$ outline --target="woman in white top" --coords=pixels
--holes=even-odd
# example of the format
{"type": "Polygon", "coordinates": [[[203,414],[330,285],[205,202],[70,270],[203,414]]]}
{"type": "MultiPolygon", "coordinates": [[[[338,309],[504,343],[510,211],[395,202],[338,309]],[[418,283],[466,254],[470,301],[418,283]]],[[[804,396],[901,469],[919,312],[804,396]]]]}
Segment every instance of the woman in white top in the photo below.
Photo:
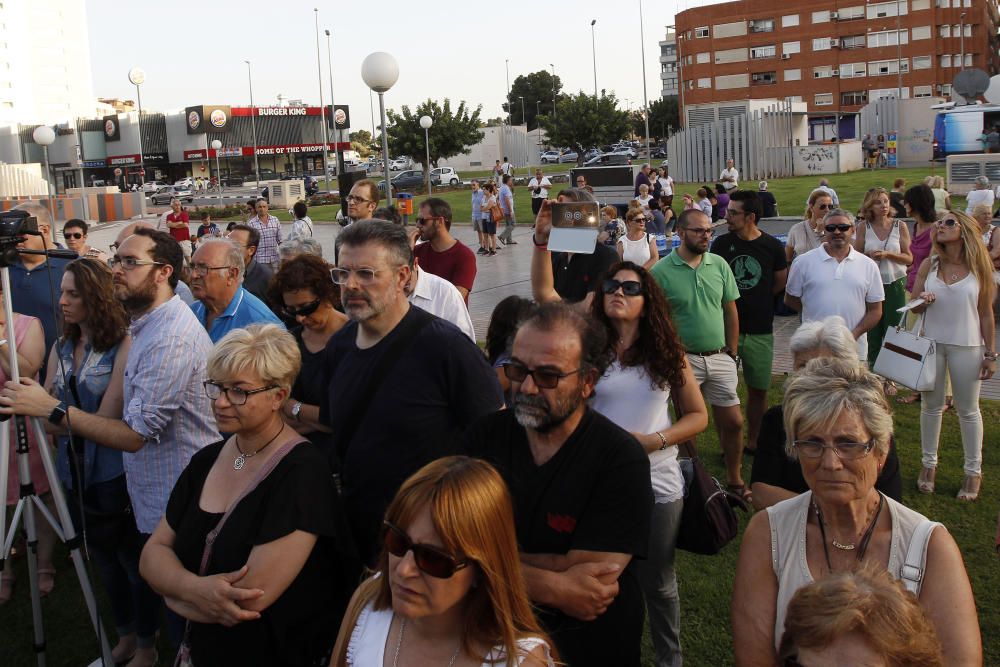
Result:
{"type": "Polygon", "coordinates": [[[973,215],[973,209],[979,205],[984,205],[989,207],[991,211],[995,200],[995,194],[993,190],[990,186],[990,182],[988,178],[984,176],[978,176],[975,180],[975,188],[966,195],[967,206],[964,212],[968,215],[973,215]]]}
{"type": "Polygon", "coordinates": [[[776,652],[783,630],[788,603],[797,590],[830,573],[850,571],[858,567],[880,568],[911,586],[941,641],[946,664],[969,667],[982,665],[982,642],[972,589],[956,543],[946,529],[878,492],[873,485],[887,457],[893,426],[890,409],[879,377],[854,362],[818,357],[786,382],[783,409],[789,455],[797,458],[810,491],[781,502],[752,517],[743,536],[735,578],[731,612],[736,667],[778,665],[776,652]],[[906,567],[911,542],[922,548],[913,568],[906,567]]]}
{"type": "Polygon", "coordinates": [[[658,261],[659,257],[654,237],[646,232],[646,221],[650,215],[645,209],[631,206],[626,215],[626,234],[620,237],[617,243],[617,251],[620,259],[634,263],[648,270],[658,261]]]}
{"type": "Polygon", "coordinates": [[[941,421],[944,403],[944,385],[945,369],[950,375],[964,452],[964,481],[957,497],[962,500],[976,500],[981,484],[983,428],[979,404],[981,381],[991,378],[995,372],[997,363],[993,306],[994,285],[991,264],[977,224],[973,219],[960,212],[951,211],[937,222],[933,235],[933,252],[921,265],[912,291],[926,302],[912,310],[925,314],[924,331],[926,336],[935,340],[936,384],[932,391],[922,392],[921,418],[922,469],[917,485],[922,493],[932,493],[934,489],[941,421]]]}
{"type": "MultiPolygon", "coordinates": [[[[972,216],[978,224],[984,243],[986,246],[993,268],[994,282],[1000,287],[1000,233],[1000,229],[992,223],[993,218],[992,209],[984,205],[978,205],[973,209],[972,216]]],[[[996,312],[996,303],[994,306],[996,312]]]]}
{"type": "Polygon", "coordinates": [[[294,217],[292,228],[288,240],[311,238],[313,237],[313,223],[311,219],[307,214],[308,209],[305,202],[300,201],[295,203],[290,212],[294,217]]]}
{"type": "Polygon", "coordinates": [[[674,565],[675,546],[683,503],[683,480],[677,458],[677,444],[694,437],[707,427],[707,410],[671,319],[668,305],[662,291],[647,271],[636,264],[626,261],[611,266],[601,286],[603,297],[592,300],[592,316],[606,327],[613,362],[598,383],[591,404],[594,409],[633,434],[649,455],[654,501],[647,559],[636,562],[647,605],[651,637],[658,667],[680,664],[679,625],[679,602],[674,565]],[[672,390],[683,417],[671,424],[669,405],[672,390]]]}
{"type": "Polygon", "coordinates": [[[492,466],[478,459],[456,456],[439,459],[421,468],[403,484],[386,512],[383,549],[375,576],[362,583],[350,602],[334,650],[330,667],[380,667],[384,665],[447,665],[451,667],[552,667],[554,650],[535,618],[526,592],[518,551],[511,498],[503,480],[492,466]]]}
{"type": "Polygon", "coordinates": [[[786,259],[789,263],[797,256],[816,248],[823,244],[824,236],[824,218],[827,212],[834,208],[832,197],[827,191],[817,189],[810,194],[804,220],[792,226],[788,233],[785,247],[786,259]]]}
{"type": "MultiPolygon", "coordinates": [[[[907,267],[914,261],[910,249],[910,232],[906,224],[892,217],[893,210],[887,191],[882,188],[873,188],[867,193],[861,208],[861,214],[864,220],[858,225],[854,240],[854,248],[874,260],[878,265],[885,293],[881,320],[868,333],[868,365],[873,368],[887,329],[898,325],[902,316],[897,310],[906,304],[906,279],[907,267]]],[[[894,384],[886,383],[890,394],[895,394],[894,384]]]]}
{"type": "Polygon", "coordinates": [[[650,194],[650,187],[644,183],[639,186],[639,195],[634,198],[634,200],[640,203],[644,212],[648,215],[651,213],[650,204],[654,197],[650,194]]]}

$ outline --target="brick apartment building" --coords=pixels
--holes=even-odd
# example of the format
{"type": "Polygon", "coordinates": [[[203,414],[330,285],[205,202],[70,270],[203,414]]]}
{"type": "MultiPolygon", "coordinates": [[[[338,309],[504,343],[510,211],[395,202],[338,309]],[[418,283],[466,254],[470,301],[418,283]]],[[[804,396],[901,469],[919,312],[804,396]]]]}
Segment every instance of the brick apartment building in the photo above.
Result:
{"type": "Polygon", "coordinates": [[[716,119],[718,103],[754,99],[788,99],[808,104],[811,138],[854,138],[854,116],[869,101],[901,93],[902,98],[948,96],[954,76],[964,67],[981,69],[992,75],[1000,72],[998,29],[1000,22],[997,0],[890,0],[864,3],[860,0],[740,0],[686,10],[675,16],[681,123],[692,125],[716,119]]]}

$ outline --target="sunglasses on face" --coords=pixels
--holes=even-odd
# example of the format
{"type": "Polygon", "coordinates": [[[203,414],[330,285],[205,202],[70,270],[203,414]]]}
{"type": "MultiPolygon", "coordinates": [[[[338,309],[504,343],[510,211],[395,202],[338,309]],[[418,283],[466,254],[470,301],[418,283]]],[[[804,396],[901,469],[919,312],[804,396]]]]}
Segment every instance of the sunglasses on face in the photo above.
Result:
{"type": "Polygon", "coordinates": [[[284,306],[282,310],[287,317],[292,318],[299,316],[308,316],[314,313],[318,308],[321,302],[319,298],[315,300],[298,306],[284,306]]]}
{"type": "Polygon", "coordinates": [[[846,232],[850,230],[854,226],[849,224],[829,224],[824,226],[826,231],[831,233],[835,231],[846,232]]]}
{"type": "Polygon", "coordinates": [[[956,219],[952,219],[948,218],[948,219],[937,220],[936,225],[950,228],[955,226],[959,223],[956,219]]]}
{"type": "Polygon", "coordinates": [[[520,363],[512,361],[507,363],[503,366],[505,375],[511,382],[523,383],[530,374],[537,388],[550,389],[555,388],[561,379],[577,373],[583,369],[577,369],[566,373],[553,369],[540,369],[542,368],[531,369],[520,363]]]}
{"type": "Polygon", "coordinates": [[[389,554],[402,559],[408,551],[412,551],[416,565],[424,573],[436,578],[447,579],[453,576],[455,572],[468,566],[469,561],[461,560],[434,546],[414,543],[404,531],[388,521],[384,521],[384,545],[389,554]]]}
{"type": "Polygon", "coordinates": [[[616,293],[621,288],[624,296],[637,296],[641,294],[642,290],[642,284],[638,281],[621,281],[614,279],[606,279],[602,286],[602,291],[606,294],[610,295],[616,293]]]}
{"type": "Polygon", "coordinates": [[[834,208],[833,204],[817,204],[813,206],[819,210],[828,210],[834,208]]]}
{"type": "Polygon", "coordinates": [[[433,220],[437,219],[437,216],[432,216],[427,218],[417,217],[415,220],[415,224],[419,226],[423,226],[433,220]]]}
{"type": "Polygon", "coordinates": [[[81,233],[64,233],[64,238],[68,240],[80,240],[85,236],[81,233]]]}

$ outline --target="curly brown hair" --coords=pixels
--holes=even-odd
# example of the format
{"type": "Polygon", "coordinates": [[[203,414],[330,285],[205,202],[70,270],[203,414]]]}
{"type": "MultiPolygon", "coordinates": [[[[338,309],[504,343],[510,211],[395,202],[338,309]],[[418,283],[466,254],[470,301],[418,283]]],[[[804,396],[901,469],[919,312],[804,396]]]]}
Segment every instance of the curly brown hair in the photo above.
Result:
{"type": "MultiPolygon", "coordinates": [[[[601,277],[597,285],[600,291],[605,280],[612,278],[620,271],[631,271],[637,274],[642,288],[641,294],[644,301],[644,311],[639,322],[639,334],[635,343],[626,351],[621,360],[623,366],[642,366],[656,385],[663,390],[676,389],[684,385],[683,369],[686,364],[685,349],[673,324],[669,305],[665,296],[649,272],[641,266],[629,261],[622,261],[612,265],[601,277]]],[[[599,292],[592,301],[591,315],[605,327],[608,333],[609,352],[614,352],[613,346],[618,337],[611,320],[604,309],[603,293],[599,292]]]]}
{"type": "MultiPolygon", "coordinates": [[[[114,293],[111,270],[107,265],[93,259],[81,258],[68,263],[65,270],[73,275],[75,283],[75,291],[83,297],[87,307],[86,324],[90,330],[92,338],[90,344],[95,351],[104,352],[111,349],[121,341],[126,334],[129,320],[127,312],[114,293]]],[[[75,343],[80,340],[82,333],[79,324],[63,323],[63,338],[75,343]]]]}
{"type": "Polygon", "coordinates": [[[330,266],[323,258],[313,255],[303,254],[283,263],[269,285],[267,296],[272,306],[279,308],[284,306],[283,293],[305,289],[312,291],[318,299],[326,301],[339,310],[341,306],[339,287],[332,281],[330,274],[330,266]]]}

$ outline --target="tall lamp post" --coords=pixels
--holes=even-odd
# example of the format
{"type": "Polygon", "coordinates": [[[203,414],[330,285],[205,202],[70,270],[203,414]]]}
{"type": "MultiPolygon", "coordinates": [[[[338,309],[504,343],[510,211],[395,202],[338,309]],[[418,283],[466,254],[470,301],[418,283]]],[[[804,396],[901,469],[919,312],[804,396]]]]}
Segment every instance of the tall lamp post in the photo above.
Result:
{"type": "MultiPolygon", "coordinates": [[[[320,96],[321,122],[322,132],[321,132],[323,147],[322,151],[325,181],[329,179],[328,142],[327,127],[323,97],[323,90],[319,32],[318,21],[318,8],[314,8],[317,61],[317,72],[320,96]]],[[[333,112],[331,107],[331,113],[333,112]]]]}
{"type": "Polygon", "coordinates": [[[259,195],[260,189],[260,175],[258,155],[258,145],[255,119],[258,112],[254,106],[252,87],[252,68],[250,60],[244,60],[248,68],[248,78],[251,112],[251,119],[252,135],[254,147],[255,186],[255,190],[259,195]]]}
{"type": "Polygon", "coordinates": [[[429,129],[433,124],[433,119],[428,115],[424,115],[419,120],[419,124],[425,131],[426,161],[427,168],[426,177],[427,192],[429,197],[431,194],[431,187],[430,170],[431,172],[429,145],[429,129]]]}
{"type": "Polygon", "coordinates": [[[647,83],[645,59],[644,38],[644,28],[642,0],[639,0],[640,32],[640,41],[642,60],[643,92],[643,110],[645,125],[645,137],[646,159],[650,160],[649,119],[649,113],[647,93],[647,83]]]}
{"type": "Polygon", "coordinates": [[[219,154],[222,147],[222,142],[215,138],[211,143],[211,148],[216,152],[216,172],[218,180],[220,197],[223,189],[220,164],[219,160],[220,160],[219,154]]]}
{"type": "MultiPolygon", "coordinates": [[[[33,132],[33,138],[34,142],[43,148],[45,167],[48,203],[51,218],[54,222],[55,216],[51,185],[51,175],[49,161],[48,148],[55,140],[55,133],[52,128],[44,125],[36,128],[33,132]]],[[[51,223],[50,228],[51,240],[54,246],[55,240],[55,225],[51,223]]]]}
{"type": "Polygon", "coordinates": [[[594,27],[596,23],[596,19],[591,20],[592,43],[593,69],[595,100],[595,102],[598,96],[597,78],[596,71],[596,46],[595,31],[594,27]]]}
{"type": "Polygon", "coordinates": [[[335,155],[338,175],[343,172],[343,164],[339,147],[340,137],[340,132],[337,126],[336,115],[336,111],[334,99],[334,93],[332,60],[331,35],[330,30],[326,29],[325,33],[327,40],[328,62],[328,67],[330,83],[330,94],[331,108],[334,120],[333,128],[333,135],[335,146],[335,155]]]}
{"type": "Polygon", "coordinates": [[[552,68],[552,83],[553,105],[553,121],[556,117],[556,89],[555,68],[554,64],[550,63],[550,67],[552,68]]]}
{"type": "MultiPolygon", "coordinates": [[[[141,68],[133,67],[128,74],[129,81],[136,87],[137,95],[138,119],[139,168],[140,184],[140,192],[144,192],[144,162],[142,138],[142,114],[140,86],[145,80],[145,73],[141,68]]],[[[143,205],[145,202],[145,197],[143,193],[143,205]]]]}
{"type": "Polygon", "coordinates": [[[389,161],[387,131],[387,124],[384,99],[384,94],[398,81],[399,71],[398,63],[391,54],[384,52],[374,52],[366,57],[362,64],[361,75],[366,85],[373,91],[378,94],[380,106],[380,112],[382,131],[383,171],[385,177],[385,186],[387,201],[391,201],[392,197],[391,180],[389,176],[389,161]]]}

